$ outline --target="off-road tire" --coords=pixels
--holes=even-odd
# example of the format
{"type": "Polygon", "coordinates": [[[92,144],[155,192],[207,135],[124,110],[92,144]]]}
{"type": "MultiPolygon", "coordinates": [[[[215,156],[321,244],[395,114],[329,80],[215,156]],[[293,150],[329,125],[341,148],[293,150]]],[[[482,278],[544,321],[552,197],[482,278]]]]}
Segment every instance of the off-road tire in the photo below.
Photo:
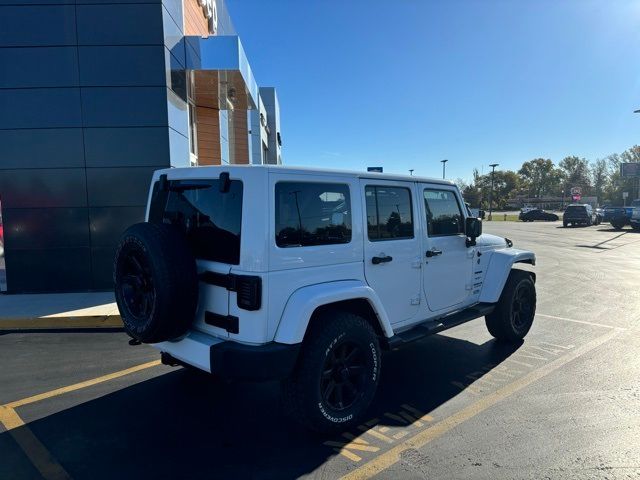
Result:
{"type": "Polygon", "coordinates": [[[198,284],[196,263],[183,234],[175,227],[170,225],[149,223],[137,223],[128,228],[121,237],[114,260],[114,273],[115,295],[125,329],[130,336],[144,343],[155,343],[176,338],[186,333],[194,318],[198,299],[198,284]]]}
{"type": "Polygon", "coordinates": [[[348,429],[360,423],[375,394],[379,380],[381,363],[381,352],[377,335],[371,325],[362,317],[347,312],[336,311],[324,313],[314,321],[307,333],[296,365],[290,377],[282,381],[282,396],[285,412],[293,419],[307,428],[322,434],[331,434],[348,429]],[[340,356],[342,350],[355,345],[359,349],[363,375],[357,389],[354,402],[343,409],[336,409],[331,406],[331,400],[324,398],[321,389],[322,383],[334,378],[335,372],[328,376],[327,364],[340,356]]]}
{"type": "Polygon", "coordinates": [[[523,339],[530,329],[535,315],[536,301],[536,291],[532,275],[528,272],[522,270],[512,269],[510,273],[499,300],[494,311],[485,317],[486,326],[490,334],[498,340],[506,342],[517,342],[523,339]],[[528,307],[520,310],[519,306],[525,299],[528,303],[528,307]]]}

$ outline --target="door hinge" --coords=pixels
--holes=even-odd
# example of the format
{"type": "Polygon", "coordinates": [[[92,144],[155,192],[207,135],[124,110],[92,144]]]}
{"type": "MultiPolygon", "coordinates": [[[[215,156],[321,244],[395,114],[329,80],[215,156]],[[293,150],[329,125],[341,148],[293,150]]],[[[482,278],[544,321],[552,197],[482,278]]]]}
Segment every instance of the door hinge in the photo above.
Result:
{"type": "Polygon", "coordinates": [[[413,260],[411,264],[412,268],[415,268],[420,269],[422,266],[422,262],[420,257],[417,257],[417,258],[413,260]]]}
{"type": "Polygon", "coordinates": [[[410,303],[412,305],[419,305],[421,301],[421,298],[419,294],[418,296],[411,298],[410,303]]]}

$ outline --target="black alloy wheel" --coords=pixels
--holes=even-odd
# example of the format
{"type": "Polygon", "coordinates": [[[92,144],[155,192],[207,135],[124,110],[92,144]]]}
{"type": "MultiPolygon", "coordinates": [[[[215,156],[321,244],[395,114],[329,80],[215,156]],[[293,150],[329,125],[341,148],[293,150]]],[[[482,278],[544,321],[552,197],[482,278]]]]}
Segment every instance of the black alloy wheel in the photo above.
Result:
{"type": "Polygon", "coordinates": [[[366,319],[351,312],[334,310],[327,310],[317,315],[309,326],[293,372],[282,383],[282,397],[285,410],[291,418],[310,429],[323,434],[335,433],[353,428],[361,423],[375,394],[380,377],[381,353],[378,337],[371,323],[366,319]]]}
{"type": "Polygon", "coordinates": [[[348,409],[362,397],[364,390],[366,371],[366,361],[363,350],[356,343],[347,341],[340,345],[327,356],[323,369],[320,385],[323,400],[329,407],[336,411],[348,409]]]}
{"type": "Polygon", "coordinates": [[[531,328],[535,316],[536,302],[535,277],[529,272],[516,269],[512,269],[494,311],[485,316],[486,325],[491,335],[500,341],[516,343],[522,341],[531,328]]]}
{"type": "Polygon", "coordinates": [[[534,296],[531,289],[528,284],[521,283],[518,284],[514,293],[512,309],[512,320],[514,328],[519,331],[523,329],[530,321],[535,310],[535,303],[534,296]]]}
{"type": "Polygon", "coordinates": [[[120,278],[120,285],[125,306],[133,317],[139,320],[143,320],[151,315],[155,302],[156,293],[153,279],[148,262],[144,255],[141,255],[139,250],[130,250],[126,252],[122,267],[122,275],[120,278]]]}

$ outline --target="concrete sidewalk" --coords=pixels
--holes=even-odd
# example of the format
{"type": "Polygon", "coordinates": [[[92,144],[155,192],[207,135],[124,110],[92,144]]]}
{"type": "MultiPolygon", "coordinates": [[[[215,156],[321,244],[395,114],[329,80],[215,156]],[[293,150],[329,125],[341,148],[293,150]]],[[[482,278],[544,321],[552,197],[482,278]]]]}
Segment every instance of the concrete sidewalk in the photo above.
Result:
{"type": "Polygon", "coordinates": [[[39,294],[0,294],[0,330],[33,329],[86,328],[105,328],[122,327],[121,319],[112,292],[97,292],[93,293],[39,294]]]}

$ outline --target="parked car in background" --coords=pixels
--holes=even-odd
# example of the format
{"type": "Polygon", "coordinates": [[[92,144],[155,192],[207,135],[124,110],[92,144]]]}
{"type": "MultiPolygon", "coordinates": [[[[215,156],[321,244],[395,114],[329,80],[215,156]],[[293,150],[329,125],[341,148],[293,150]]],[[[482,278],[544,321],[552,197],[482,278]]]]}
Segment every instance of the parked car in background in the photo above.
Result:
{"type": "Polygon", "coordinates": [[[526,222],[537,221],[535,220],[546,221],[555,221],[559,220],[558,215],[545,211],[541,209],[533,209],[525,212],[521,211],[519,215],[519,220],[526,222]]]}
{"type": "Polygon", "coordinates": [[[603,207],[604,211],[603,221],[611,224],[616,229],[620,230],[625,226],[629,224],[635,207],[640,207],[640,198],[632,201],[629,206],[609,206],[603,207]]]}
{"type": "Polygon", "coordinates": [[[471,208],[469,204],[465,202],[469,215],[469,216],[482,219],[484,220],[485,218],[485,211],[481,209],[477,208],[471,208]]]}
{"type": "Polygon", "coordinates": [[[569,205],[566,209],[563,215],[563,226],[566,227],[569,225],[575,226],[576,225],[586,225],[584,226],[599,225],[600,220],[593,207],[587,204],[576,204],[574,205],[569,205]]]}
{"type": "Polygon", "coordinates": [[[602,223],[604,220],[604,208],[606,207],[602,206],[604,207],[596,207],[595,209],[596,215],[598,218],[597,224],[602,223]]]}
{"type": "Polygon", "coordinates": [[[630,224],[632,228],[636,231],[640,231],[640,206],[636,206],[634,207],[633,208],[632,215],[630,220],[630,224]]]}

